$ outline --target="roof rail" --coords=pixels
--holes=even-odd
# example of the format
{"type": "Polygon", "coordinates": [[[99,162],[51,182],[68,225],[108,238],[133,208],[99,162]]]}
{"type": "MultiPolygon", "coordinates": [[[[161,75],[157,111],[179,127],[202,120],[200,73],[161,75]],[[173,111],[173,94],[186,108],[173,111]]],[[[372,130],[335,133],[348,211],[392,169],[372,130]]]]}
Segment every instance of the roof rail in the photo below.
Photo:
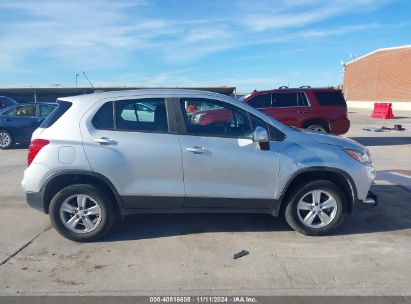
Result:
{"type": "Polygon", "coordinates": [[[311,86],[305,85],[303,86],[298,87],[300,88],[311,88],[311,86]]]}
{"type": "Polygon", "coordinates": [[[281,86],[277,89],[287,89],[290,87],[286,86],[281,86]]]}

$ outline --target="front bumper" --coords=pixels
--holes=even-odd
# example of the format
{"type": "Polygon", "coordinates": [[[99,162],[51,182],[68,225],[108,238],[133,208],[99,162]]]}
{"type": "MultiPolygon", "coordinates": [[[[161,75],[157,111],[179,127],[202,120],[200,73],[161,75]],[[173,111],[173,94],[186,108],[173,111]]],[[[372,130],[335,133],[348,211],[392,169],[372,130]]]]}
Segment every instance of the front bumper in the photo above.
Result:
{"type": "Polygon", "coordinates": [[[374,207],[378,205],[378,199],[377,195],[370,191],[369,191],[365,200],[356,200],[355,205],[354,203],[355,211],[360,211],[366,209],[368,209],[374,207]]]}

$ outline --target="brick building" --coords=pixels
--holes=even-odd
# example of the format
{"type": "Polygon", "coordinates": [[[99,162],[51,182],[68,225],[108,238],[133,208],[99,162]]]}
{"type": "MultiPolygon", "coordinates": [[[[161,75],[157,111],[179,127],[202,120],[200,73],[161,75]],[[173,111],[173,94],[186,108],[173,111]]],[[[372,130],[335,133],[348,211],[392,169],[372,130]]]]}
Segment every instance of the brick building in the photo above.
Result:
{"type": "Polygon", "coordinates": [[[346,98],[352,105],[356,102],[393,102],[398,104],[402,104],[407,101],[407,106],[411,104],[411,45],[407,46],[379,49],[356,59],[345,64],[343,90],[346,98]]]}

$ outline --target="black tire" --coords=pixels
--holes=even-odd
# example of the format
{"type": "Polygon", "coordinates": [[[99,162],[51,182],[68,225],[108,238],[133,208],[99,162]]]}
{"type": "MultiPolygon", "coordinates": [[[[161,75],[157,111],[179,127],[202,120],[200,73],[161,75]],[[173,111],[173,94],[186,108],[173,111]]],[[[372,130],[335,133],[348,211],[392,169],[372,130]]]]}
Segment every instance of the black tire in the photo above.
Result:
{"type": "MultiPolygon", "coordinates": [[[[63,189],[56,194],[51,201],[49,208],[49,215],[53,226],[62,236],[73,241],[80,242],[87,242],[94,241],[102,237],[110,231],[116,218],[116,212],[111,201],[110,195],[104,190],[100,189],[93,185],[85,184],[76,184],[63,189]],[[85,232],[81,233],[73,231],[66,227],[60,214],[60,208],[65,201],[71,197],[79,194],[86,195],[90,197],[96,201],[100,207],[101,213],[101,219],[95,229],[89,232],[85,232]]],[[[83,225],[79,222],[80,227],[83,225]]]]}
{"type": "MultiPolygon", "coordinates": [[[[324,180],[318,180],[309,182],[293,192],[291,195],[285,210],[285,217],[287,222],[294,230],[306,235],[310,235],[315,236],[324,235],[335,229],[342,224],[346,216],[346,202],[345,197],[340,188],[330,181],[324,180]],[[298,203],[304,198],[308,197],[310,192],[315,190],[319,190],[324,191],[331,195],[336,203],[336,209],[334,217],[328,224],[321,227],[311,227],[307,225],[301,220],[304,215],[302,214],[306,210],[298,210],[298,203]]],[[[321,225],[322,221],[319,216],[320,216],[321,210],[314,216],[316,222],[312,223],[321,222],[317,225],[321,225]]],[[[314,209],[310,211],[307,211],[306,216],[310,212],[316,213],[314,209]]],[[[326,200],[326,194],[324,193],[320,195],[324,200],[324,194],[326,200]]],[[[335,209],[327,209],[326,212],[331,212],[329,211],[335,209]]],[[[320,207],[312,207],[316,209],[320,207]]]]}
{"type": "Polygon", "coordinates": [[[7,130],[1,129],[0,130],[0,149],[8,149],[12,147],[14,143],[14,140],[11,134],[7,130]],[[6,136],[10,139],[9,140],[7,144],[3,144],[3,138],[1,138],[2,136],[6,136]]]}

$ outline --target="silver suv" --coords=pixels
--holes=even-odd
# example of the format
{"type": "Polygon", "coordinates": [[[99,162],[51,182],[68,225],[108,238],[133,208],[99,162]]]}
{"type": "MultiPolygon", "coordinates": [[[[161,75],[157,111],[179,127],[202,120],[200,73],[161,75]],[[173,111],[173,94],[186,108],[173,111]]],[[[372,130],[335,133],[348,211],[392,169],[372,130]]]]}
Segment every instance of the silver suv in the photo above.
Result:
{"type": "Polygon", "coordinates": [[[369,189],[375,177],[375,171],[366,148],[354,141],[335,136],[290,128],[249,106],[226,96],[203,91],[174,89],[147,89],[98,93],[58,99],[58,106],[33,135],[28,156],[28,164],[22,184],[29,205],[48,214],[56,230],[66,238],[76,241],[95,240],[108,232],[117,218],[134,213],[208,212],[233,212],[266,213],[276,216],[284,215],[291,228],[308,235],[321,235],[339,226],[347,215],[359,207],[376,205],[376,199],[370,196],[369,189]]]}

